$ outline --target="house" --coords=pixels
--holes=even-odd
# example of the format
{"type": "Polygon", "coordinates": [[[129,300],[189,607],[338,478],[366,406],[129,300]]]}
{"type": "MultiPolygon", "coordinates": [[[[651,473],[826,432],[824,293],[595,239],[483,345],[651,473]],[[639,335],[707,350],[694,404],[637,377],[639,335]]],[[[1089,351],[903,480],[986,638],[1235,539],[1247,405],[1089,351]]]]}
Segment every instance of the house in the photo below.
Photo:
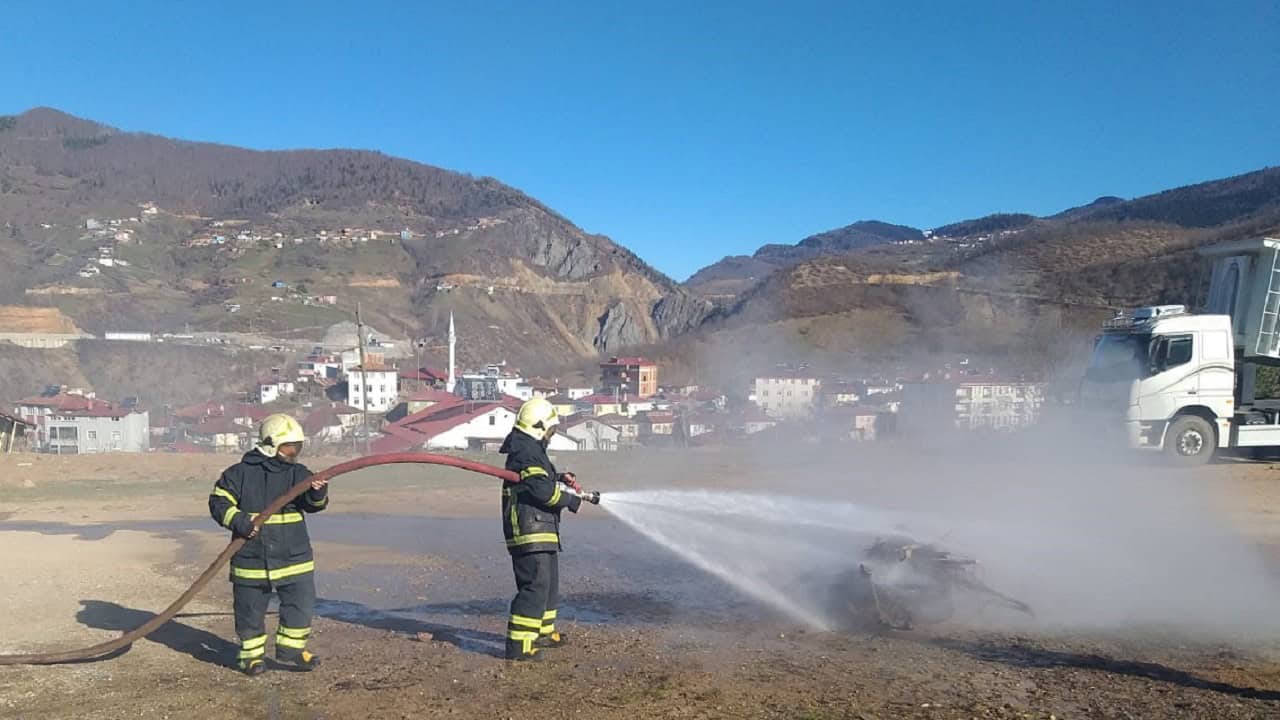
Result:
{"type": "Polygon", "coordinates": [[[964,430],[985,429],[1007,431],[1029,426],[1037,421],[1044,398],[1044,385],[1040,383],[985,377],[976,377],[957,381],[927,381],[906,383],[903,390],[898,425],[905,434],[960,429],[964,430]]]}
{"type": "Polygon", "coordinates": [[[275,378],[260,380],[258,386],[258,395],[260,404],[269,404],[282,398],[293,395],[296,391],[296,387],[294,382],[275,378]]]}
{"type": "Polygon", "coordinates": [[[834,432],[842,439],[849,439],[857,441],[872,441],[882,434],[882,418],[890,414],[882,408],[860,405],[832,408],[822,415],[823,428],[834,432]]]}
{"type": "MultiPolygon", "coordinates": [[[[460,450],[482,449],[488,444],[500,443],[514,427],[517,410],[501,402],[464,402],[447,406],[430,408],[383,428],[384,436],[373,444],[375,452],[398,452],[415,448],[460,450]]],[[[576,442],[558,434],[553,436],[549,450],[577,450],[576,442]]]]}
{"type": "Polygon", "coordinates": [[[362,411],[341,403],[327,403],[311,410],[302,421],[304,432],[308,440],[321,443],[338,443],[353,435],[362,418],[362,411]]]}
{"type": "Polygon", "coordinates": [[[660,411],[656,410],[638,414],[640,436],[673,436],[676,418],[674,413],[669,411],[660,411]]]}
{"type": "Polygon", "coordinates": [[[567,388],[563,394],[570,400],[578,400],[586,397],[595,394],[594,389],[589,387],[580,387],[578,388],[567,388]]]}
{"type": "Polygon", "coordinates": [[[744,434],[750,435],[767,430],[775,426],[778,422],[771,418],[760,408],[756,406],[749,406],[743,415],[741,420],[744,434]]]}
{"type": "Polygon", "coordinates": [[[610,394],[594,394],[582,397],[574,401],[575,414],[600,416],[605,415],[623,414],[624,403],[621,397],[610,394]]]}
{"type": "Polygon", "coordinates": [[[700,414],[693,414],[695,415],[686,416],[681,419],[681,423],[685,429],[688,438],[692,438],[711,433],[717,431],[717,425],[720,424],[715,416],[700,414]]]}
{"type": "Polygon", "coordinates": [[[412,415],[434,406],[459,403],[464,401],[456,395],[440,390],[428,388],[409,394],[406,399],[407,414],[412,415]]]}
{"type": "Polygon", "coordinates": [[[464,375],[455,382],[455,393],[464,400],[479,401],[495,401],[503,394],[499,387],[498,377],[482,374],[471,374],[464,374],[464,375]]]}
{"type": "Polygon", "coordinates": [[[45,424],[46,440],[43,448],[45,452],[60,454],[84,454],[104,452],[144,452],[150,449],[149,413],[145,411],[139,412],[127,410],[109,404],[81,410],[62,410],[48,417],[45,424]]]}
{"type": "Polygon", "coordinates": [[[446,371],[428,367],[423,367],[416,370],[407,370],[401,372],[400,377],[402,381],[411,381],[428,387],[437,388],[443,388],[447,383],[448,379],[448,375],[446,371]]]}
{"type": "Polygon", "coordinates": [[[340,358],[330,355],[312,355],[302,360],[298,361],[296,365],[298,378],[303,381],[314,379],[336,379],[341,375],[342,365],[340,358]]]}
{"type": "Polygon", "coordinates": [[[583,451],[616,451],[621,444],[622,430],[595,417],[579,417],[563,423],[557,434],[561,434],[577,443],[577,449],[583,451]]]}
{"type": "Polygon", "coordinates": [[[271,413],[259,405],[237,402],[225,402],[211,401],[181,408],[172,413],[173,420],[180,425],[190,427],[210,418],[219,418],[226,417],[236,424],[251,428],[266,418],[271,413]]]}
{"type": "Polygon", "coordinates": [[[839,382],[820,386],[819,406],[827,408],[856,405],[861,401],[865,391],[864,387],[856,383],[839,382]]]}
{"type": "Polygon", "coordinates": [[[638,444],[640,435],[640,423],[634,418],[618,414],[607,414],[594,418],[600,422],[616,428],[620,431],[619,441],[620,445],[631,445],[638,444]]]}
{"type": "Polygon", "coordinates": [[[11,454],[16,446],[20,451],[28,448],[27,430],[33,429],[31,425],[14,415],[0,413],[0,453],[11,454]]]}
{"type": "Polygon", "coordinates": [[[601,394],[628,394],[642,398],[647,398],[657,394],[658,376],[658,367],[656,363],[641,357],[613,357],[608,361],[600,364],[601,376],[601,394]]]}
{"type": "Polygon", "coordinates": [[[111,407],[110,403],[97,399],[92,393],[68,392],[57,386],[50,386],[42,396],[27,398],[19,401],[15,409],[15,416],[34,432],[34,437],[28,437],[29,442],[37,449],[44,448],[49,438],[47,430],[48,423],[53,417],[91,410],[105,410],[111,407]]]}
{"type": "Polygon", "coordinates": [[[200,446],[212,448],[214,452],[229,453],[236,453],[248,450],[254,441],[256,434],[253,427],[239,423],[234,418],[226,416],[220,417],[213,416],[204,418],[186,429],[186,434],[200,446]]]}
{"type": "Polygon", "coordinates": [[[770,416],[776,419],[798,419],[811,415],[814,408],[814,402],[821,384],[817,378],[802,372],[782,371],[758,377],[754,380],[754,396],[756,404],[770,416]]]}
{"type": "Polygon", "coordinates": [[[545,398],[553,405],[559,417],[563,419],[575,416],[577,415],[577,408],[576,403],[561,395],[553,395],[545,398]]]}
{"type": "Polygon", "coordinates": [[[365,409],[366,396],[368,404],[367,408],[370,412],[384,413],[394,407],[398,399],[399,392],[398,383],[398,372],[393,369],[383,369],[372,366],[367,370],[356,367],[349,371],[347,377],[347,404],[361,410],[365,409]]]}

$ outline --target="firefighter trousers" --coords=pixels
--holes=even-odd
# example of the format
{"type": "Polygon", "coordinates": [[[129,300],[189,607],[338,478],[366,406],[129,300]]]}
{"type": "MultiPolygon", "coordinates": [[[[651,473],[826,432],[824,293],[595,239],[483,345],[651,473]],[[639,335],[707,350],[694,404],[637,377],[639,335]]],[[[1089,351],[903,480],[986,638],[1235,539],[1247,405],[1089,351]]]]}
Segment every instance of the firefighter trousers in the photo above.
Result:
{"type": "Polygon", "coordinates": [[[527,655],[533,653],[533,643],[541,636],[550,636],[556,633],[555,623],[559,598],[558,577],[558,552],[536,552],[511,557],[518,592],[511,603],[507,639],[507,655],[515,653],[527,655]]]}
{"type": "Polygon", "coordinates": [[[263,657],[266,651],[267,634],[265,617],[272,591],[279,596],[279,620],[275,643],[277,659],[294,661],[301,656],[310,635],[316,594],[314,576],[309,573],[283,585],[267,586],[254,586],[233,584],[233,603],[236,633],[242,644],[238,657],[242,666],[250,660],[263,657]]]}

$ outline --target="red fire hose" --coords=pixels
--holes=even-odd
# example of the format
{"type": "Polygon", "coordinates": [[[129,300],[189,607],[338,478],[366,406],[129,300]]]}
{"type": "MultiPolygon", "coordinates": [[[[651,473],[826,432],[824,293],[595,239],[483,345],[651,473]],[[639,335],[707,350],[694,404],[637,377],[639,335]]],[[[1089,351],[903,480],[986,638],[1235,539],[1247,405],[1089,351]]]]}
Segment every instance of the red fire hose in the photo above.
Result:
{"type": "MultiPolygon", "coordinates": [[[[153,632],[173,618],[214,576],[247,541],[243,538],[234,538],[188,589],[162,612],[141,626],[113,640],[81,649],[49,653],[0,655],[0,666],[27,664],[55,664],[101,658],[124,648],[153,632]]],[[[406,463],[429,464],[450,466],[514,482],[519,482],[518,474],[485,464],[439,454],[406,452],[357,458],[331,467],[294,486],[257,515],[253,523],[255,528],[260,528],[267,518],[279,511],[287,504],[307,490],[314,479],[330,479],[363,468],[388,464],[406,463]]]]}

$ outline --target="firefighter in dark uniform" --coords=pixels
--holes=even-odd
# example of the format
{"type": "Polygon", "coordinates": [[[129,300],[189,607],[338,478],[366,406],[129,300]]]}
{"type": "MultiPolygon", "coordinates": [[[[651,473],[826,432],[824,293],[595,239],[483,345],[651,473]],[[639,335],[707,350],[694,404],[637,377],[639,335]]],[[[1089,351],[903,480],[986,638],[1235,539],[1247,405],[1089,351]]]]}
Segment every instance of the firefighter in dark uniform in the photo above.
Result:
{"type": "Polygon", "coordinates": [[[562,647],[565,638],[555,628],[558,600],[558,553],[560,549],[559,528],[561,511],[566,508],[576,513],[582,500],[575,494],[582,491],[571,473],[558,474],[548,457],[546,449],[559,421],[553,404],[542,398],[534,398],[522,404],[514,427],[499,451],[506,455],[505,468],[519,474],[520,482],[505,482],[502,491],[503,531],[512,562],[518,592],[511,603],[505,655],[510,660],[536,660],[540,648],[562,647]]]}
{"type": "Polygon", "coordinates": [[[298,483],[307,480],[313,473],[296,461],[305,437],[299,423],[289,415],[275,414],[263,420],[257,445],[237,464],[227,469],[216,483],[208,503],[213,519],[240,537],[249,539],[231,560],[230,579],[232,583],[235,626],[240,642],[237,667],[250,676],[264,673],[267,636],[265,616],[272,591],[280,597],[279,622],[275,640],[276,659],[310,671],[319,665],[319,657],[307,650],[315,601],[314,562],[304,514],[322,511],[328,504],[327,480],[313,480],[310,488],[254,530],[251,521],[268,505],[298,483]]]}

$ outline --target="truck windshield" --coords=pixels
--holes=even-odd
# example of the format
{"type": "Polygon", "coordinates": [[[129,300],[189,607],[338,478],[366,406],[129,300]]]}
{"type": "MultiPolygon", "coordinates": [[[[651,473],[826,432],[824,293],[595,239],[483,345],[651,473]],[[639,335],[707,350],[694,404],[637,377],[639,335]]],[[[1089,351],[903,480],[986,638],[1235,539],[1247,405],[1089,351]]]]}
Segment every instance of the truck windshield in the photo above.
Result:
{"type": "Polygon", "coordinates": [[[1150,335],[1118,334],[1102,336],[1096,345],[1085,378],[1096,381],[1116,381],[1140,378],[1145,374],[1149,363],[1149,355],[1150,335]]]}

